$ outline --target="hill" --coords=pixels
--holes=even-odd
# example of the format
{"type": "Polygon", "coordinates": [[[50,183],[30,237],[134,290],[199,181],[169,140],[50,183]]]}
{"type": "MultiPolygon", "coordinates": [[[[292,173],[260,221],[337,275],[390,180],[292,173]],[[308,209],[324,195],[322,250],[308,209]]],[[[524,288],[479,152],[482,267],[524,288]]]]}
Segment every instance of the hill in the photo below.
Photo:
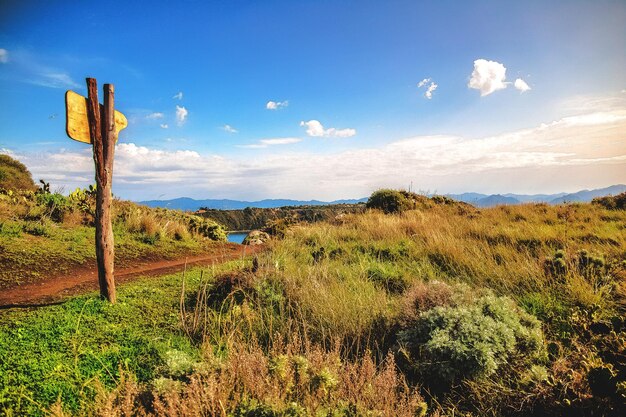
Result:
{"type": "Polygon", "coordinates": [[[27,167],[17,160],[5,154],[0,154],[0,189],[10,190],[14,191],[21,190],[29,190],[33,191],[37,188],[27,167]]]}
{"type": "MultiPolygon", "coordinates": [[[[491,195],[471,192],[458,194],[445,194],[445,196],[480,207],[492,207],[498,205],[513,205],[525,203],[539,203],[560,204],[566,202],[590,202],[593,198],[619,194],[626,191],[626,185],[615,185],[605,188],[580,191],[576,193],[537,194],[531,195],[506,193],[508,194],[495,194],[491,195]]],[[[316,206],[365,203],[368,198],[339,200],[328,202],[313,200],[308,201],[283,199],[269,199],[257,201],[246,201],[222,199],[221,200],[211,199],[198,200],[186,197],[167,200],[151,200],[138,202],[149,207],[159,207],[190,211],[195,211],[203,208],[217,210],[240,210],[247,207],[260,208],[274,208],[300,206],[316,206]]]]}
{"type": "Polygon", "coordinates": [[[590,202],[595,198],[608,196],[612,195],[613,196],[626,192],[626,185],[620,184],[622,185],[615,185],[605,188],[601,189],[589,190],[583,190],[575,193],[567,194],[551,200],[550,203],[553,204],[559,204],[571,202],[590,202]]]}
{"type": "MultiPolygon", "coordinates": [[[[95,193],[93,188],[84,190],[78,189],[66,196],[43,189],[35,191],[0,189],[0,289],[37,282],[95,264],[94,238],[95,193]]],[[[206,250],[216,241],[224,241],[226,237],[222,226],[208,219],[188,213],[160,208],[150,208],[126,201],[115,199],[112,206],[113,229],[116,249],[115,254],[117,264],[123,266],[152,259],[169,259],[201,253],[206,250]]]]}
{"type": "Polygon", "coordinates": [[[354,204],[366,202],[367,198],[357,199],[336,200],[331,202],[325,202],[317,200],[311,200],[307,201],[301,200],[279,199],[268,199],[257,201],[244,201],[224,199],[208,199],[198,200],[186,197],[167,200],[151,200],[138,202],[140,204],[152,207],[159,207],[190,211],[195,211],[201,209],[230,210],[240,210],[248,207],[261,208],[272,208],[302,206],[315,206],[345,204],[354,204]]]}

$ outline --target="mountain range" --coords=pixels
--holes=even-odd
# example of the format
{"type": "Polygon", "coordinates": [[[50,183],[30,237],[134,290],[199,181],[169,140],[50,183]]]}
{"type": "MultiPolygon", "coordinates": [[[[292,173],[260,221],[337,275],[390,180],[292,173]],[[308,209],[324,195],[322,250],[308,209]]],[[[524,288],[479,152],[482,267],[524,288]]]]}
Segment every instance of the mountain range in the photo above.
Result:
{"type": "MultiPolygon", "coordinates": [[[[584,190],[573,193],[541,194],[530,195],[509,193],[505,194],[494,194],[490,195],[470,192],[459,194],[446,194],[451,198],[469,203],[478,207],[490,207],[498,205],[511,205],[534,202],[538,203],[559,204],[570,202],[588,202],[595,198],[610,195],[615,195],[626,192],[626,185],[620,184],[600,189],[584,190]]],[[[208,199],[198,200],[186,197],[167,200],[152,200],[138,202],[151,207],[163,207],[188,211],[195,211],[201,208],[228,210],[235,210],[249,207],[264,208],[273,208],[289,206],[316,206],[338,204],[354,204],[366,202],[368,198],[338,200],[327,202],[315,200],[268,199],[257,201],[246,201],[223,199],[208,199]]]]}

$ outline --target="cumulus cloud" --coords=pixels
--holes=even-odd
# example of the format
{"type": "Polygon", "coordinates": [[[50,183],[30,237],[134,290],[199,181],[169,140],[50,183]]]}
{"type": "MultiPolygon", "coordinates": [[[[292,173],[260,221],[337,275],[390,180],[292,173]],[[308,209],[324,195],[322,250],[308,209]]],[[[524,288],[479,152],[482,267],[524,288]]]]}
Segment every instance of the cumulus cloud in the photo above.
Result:
{"type": "MultiPolygon", "coordinates": [[[[573,191],[583,188],[594,188],[622,182],[626,171],[626,106],[619,109],[601,110],[569,116],[529,128],[496,135],[476,138],[448,135],[411,137],[380,145],[337,152],[273,151],[251,158],[241,155],[223,156],[187,150],[165,151],[123,142],[117,145],[113,192],[123,197],[146,199],[165,192],[173,196],[199,196],[218,195],[224,198],[319,198],[329,200],[339,198],[367,196],[374,189],[384,187],[403,187],[412,180],[419,181],[418,187],[443,191],[538,192],[573,191]],[[481,185],[492,190],[477,189],[481,185]]],[[[17,157],[28,166],[35,178],[44,178],[55,187],[63,187],[67,190],[93,183],[93,160],[89,147],[79,151],[39,152],[15,152],[17,157]]],[[[246,147],[271,147],[298,142],[300,138],[271,138],[261,140],[246,147]]]]}
{"type": "Polygon", "coordinates": [[[334,137],[343,138],[350,137],[356,135],[356,130],[351,128],[340,129],[332,128],[325,129],[323,125],[317,120],[310,120],[306,122],[301,120],[300,125],[307,128],[306,132],[309,136],[316,137],[334,137]]]}
{"type": "Polygon", "coordinates": [[[182,100],[183,96],[183,92],[181,91],[179,92],[172,97],[173,99],[182,100]]]}
{"type": "Polygon", "coordinates": [[[299,138],[294,138],[289,137],[285,138],[281,138],[261,139],[257,143],[244,145],[238,145],[238,147],[243,148],[253,149],[262,148],[266,148],[269,146],[281,145],[285,145],[297,143],[303,140],[299,138]]]}
{"type": "Polygon", "coordinates": [[[285,101],[277,101],[279,102],[273,101],[268,101],[266,104],[266,109],[271,110],[277,110],[280,108],[286,107],[290,104],[289,103],[286,99],[285,101]]]}
{"type": "Polygon", "coordinates": [[[169,125],[165,123],[164,124],[160,124],[160,127],[163,129],[168,129],[169,127],[169,125]]]}
{"type": "Polygon", "coordinates": [[[531,90],[531,88],[525,81],[520,78],[517,78],[514,83],[514,87],[518,90],[523,93],[527,91],[531,90]]]}
{"type": "Polygon", "coordinates": [[[178,106],[177,104],[176,109],[176,119],[179,126],[182,126],[185,122],[187,118],[188,114],[188,110],[183,106],[178,106]]]}
{"type": "Polygon", "coordinates": [[[426,87],[426,92],[425,90],[424,96],[428,99],[432,99],[433,92],[437,89],[438,85],[430,78],[426,78],[424,79],[417,84],[418,88],[426,87]]]}
{"type": "Polygon", "coordinates": [[[229,133],[239,133],[237,132],[239,131],[230,125],[226,124],[221,128],[225,131],[229,133]]]}
{"type": "Polygon", "coordinates": [[[8,51],[6,49],[2,48],[0,48],[0,63],[7,63],[9,59],[8,51]]]}
{"type": "Polygon", "coordinates": [[[506,69],[503,64],[494,61],[490,61],[483,59],[474,60],[474,68],[467,87],[479,90],[482,96],[488,95],[496,91],[507,87],[506,78],[506,69]]]}
{"type": "Polygon", "coordinates": [[[154,112],[145,117],[148,119],[157,120],[155,119],[160,119],[164,117],[164,114],[160,112],[154,112]]]}

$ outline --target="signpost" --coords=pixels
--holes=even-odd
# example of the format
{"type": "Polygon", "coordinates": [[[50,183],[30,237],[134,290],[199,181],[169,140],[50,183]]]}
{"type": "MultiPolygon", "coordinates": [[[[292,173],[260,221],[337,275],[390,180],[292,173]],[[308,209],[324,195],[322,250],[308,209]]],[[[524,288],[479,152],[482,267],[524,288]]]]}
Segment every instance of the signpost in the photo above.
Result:
{"type": "Polygon", "coordinates": [[[127,126],[126,117],[121,113],[114,110],[114,86],[110,84],[104,84],[104,105],[99,105],[96,79],[87,77],[88,99],[72,91],[66,91],[66,131],[69,137],[75,140],[93,145],[93,154],[95,165],[95,175],[97,187],[95,224],[96,228],[96,254],[100,292],[101,296],[105,298],[113,304],[116,300],[114,273],[114,242],[111,219],[111,210],[112,196],[111,192],[114,152],[119,131],[127,126]]]}

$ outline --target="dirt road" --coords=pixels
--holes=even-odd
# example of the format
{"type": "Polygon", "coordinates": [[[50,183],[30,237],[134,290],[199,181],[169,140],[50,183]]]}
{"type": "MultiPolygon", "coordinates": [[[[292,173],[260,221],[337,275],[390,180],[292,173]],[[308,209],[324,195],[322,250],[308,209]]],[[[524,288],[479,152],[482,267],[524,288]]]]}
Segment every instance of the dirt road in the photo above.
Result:
{"type": "MultiPolygon", "coordinates": [[[[58,276],[38,282],[10,288],[0,291],[0,309],[37,306],[55,304],[61,302],[64,298],[97,289],[98,285],[97,271],[94,260],[93,265],[58,276]]],[[[115,276],[117,285],[141,277],[162,275],[179,271],[192,266],[208,266],[232,260],[256,253],[261,250],[261,246],[248,246],[226,243],[222,245],[216,245],[213,251],[198,255],[170,260],[145,260],[135,262],[131,265],[116,265],[115,276]]]]}

